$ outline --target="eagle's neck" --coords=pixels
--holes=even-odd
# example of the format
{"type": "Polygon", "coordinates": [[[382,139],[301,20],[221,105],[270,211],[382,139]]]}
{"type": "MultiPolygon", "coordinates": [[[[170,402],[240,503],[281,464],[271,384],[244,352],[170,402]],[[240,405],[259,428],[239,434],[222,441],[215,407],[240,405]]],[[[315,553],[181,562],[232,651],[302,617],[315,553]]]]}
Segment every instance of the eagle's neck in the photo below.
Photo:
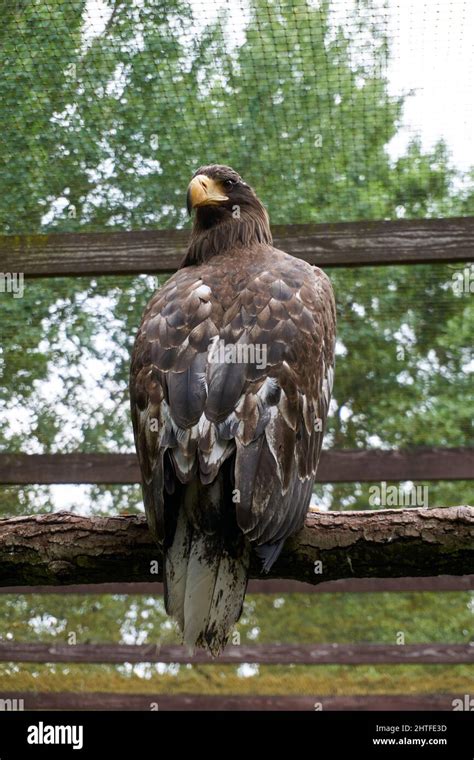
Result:
{"type": "Polygon", "coordinates": [[[270,229],[268,215],[264,207],[259,204],[259,206],[240,210],[240,215],[236,217],[226,208],[215,206],[198,209],[195,219],[188,249],[180,268],[206,262],[211,258],[235,247],[243,247],[248,248],[256,243],[263,243],[272,244],[272,237],[270,229]]]}

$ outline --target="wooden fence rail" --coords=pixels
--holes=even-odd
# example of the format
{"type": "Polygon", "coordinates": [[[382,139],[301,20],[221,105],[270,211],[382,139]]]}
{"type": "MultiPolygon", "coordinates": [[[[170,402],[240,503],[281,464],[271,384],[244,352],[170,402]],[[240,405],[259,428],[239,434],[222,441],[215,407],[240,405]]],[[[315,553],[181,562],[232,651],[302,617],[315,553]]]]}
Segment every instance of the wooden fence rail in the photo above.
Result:
{"type": "MultiPolygon", "coordinates": [[[[408,450],[337,450],[323,451],[317,473],[317,482],[375,482],[388,481],[466,480],[474,478],[474,448],[423,448],[408,450]]],[[[127,484],[140,482],[140,473],[136,454],[88,453],[67,454],[0,454],[0,484],[54,484],[64,483],[127,484]]]]}
{"type": "MultiPolygon", "coordinates": [[[[372,578],[348,578],[320,583],[315,585],[299,581],[279,579],[257,580],[249,580],[247,594],[328,593],[389,593],[409,592],[461,592],[474,590],[474,575],[454,576],[448,574],[430,577],[372,578]]],[[[62,586],[40,585],[30,586],[0,586],[0,594],[88,594],[140,595],[159,596],[163,594],[163,584],[159,582],[144,582],[80,584],[73,584],[62,586]]]]}
{"type": "MultiPolygon", "coordinates": [[[[218,658],[218,665],[247,663],[272,664],[326,665],[399,664],[474,664],[474,644],[447,644],[441,643],[394,645],[382,644],[272,644],[265,644],[228,646],[218,658]]],[[[71,663],[107,663],[111,664],[132,663],[216,664],[216,660],[201,649],[191,655],[185,647],[177,645],[163,645],[77,644],[0,642],[0,662],[71,663]]]]}
{"type": "Polygon", "coordinates": [[[312,711],[318,710],[331,711],[351,710],[362,711],[452,711],[455,700],[460,701],[461,694],[381,694],[341,696],[319,695],[296,696],[292,695],[253,695],[147,694],[129,694],[94,692],[87,693],[75,692],[55,692],[41,693],[28,691],[26,692],[3,692],[0,701],[0,710],[18,709],[31,710],[99,710],[134,711],[170,710],[189,711],[312,711]]]}
{"type": "MultiPolygon", "coordinates": [[[[461,218],[360,222],[327,224],[277,225],[272,226],[275,246],[312,264],[325,267],[468,261],[474,258],[474,216],[461,218]]],[[[40,276],[44,277],[149,273],[170,273],[178,268],[185,252],[189,234],[187,230],[146,231],[93,233],[61,233],[0,236],[0,272],[21,272],[30,277],[40,276]]]]}

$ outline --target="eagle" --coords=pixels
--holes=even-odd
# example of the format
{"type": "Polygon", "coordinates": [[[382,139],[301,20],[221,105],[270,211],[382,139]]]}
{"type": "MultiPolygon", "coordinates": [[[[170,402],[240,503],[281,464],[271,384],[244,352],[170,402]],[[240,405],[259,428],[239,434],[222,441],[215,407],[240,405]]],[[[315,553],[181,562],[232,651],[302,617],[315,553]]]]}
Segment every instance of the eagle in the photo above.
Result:
{"type": "Polygon", "coordinates": [[[165,611],[177,621],[187,648],[202,647],[217,656],[242,613],[252,551],[266,574],[277,559],[287,538],[302,528],[311,497],[330,402],[334,371],[336,321],[334,296],[329,278],[318,268],[273,247],[268,213],[252,188],[231,167],[210,164],[195,171],[187,191],[188,213],[195,213],[189,245],[179,270],[153,295],[145,310],[133,349],[130,377],[130,396],[135,443],[141,470],[143,498],[149,529],[162,550],[165,611]]]}

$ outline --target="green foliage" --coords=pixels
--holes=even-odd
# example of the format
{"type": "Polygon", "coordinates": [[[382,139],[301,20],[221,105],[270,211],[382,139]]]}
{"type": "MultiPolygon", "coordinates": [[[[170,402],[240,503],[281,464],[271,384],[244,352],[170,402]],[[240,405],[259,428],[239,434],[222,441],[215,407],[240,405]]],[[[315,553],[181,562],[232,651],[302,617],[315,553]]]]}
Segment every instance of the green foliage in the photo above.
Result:
{"type": "MultiPolygon", "coordinates": [[[[164,693],[205,693],[290,694],[425,693],[437,691],[463,693],[468,690],[472,674],[469,666],[259,666],[245,677],[240,667],[217,664],[201,666],[153,665],[18,665],[0,663],[0,677],[15,683],[17,690],[66,691],[111,691],[155,694],[164,693]]],[[[404,633],[406,643],[440,642],[469,643],[472,637],[472,595],[468,593],[442,593],[386,594],[298,594],[282,596],[265,595],[249,596],[245,604],[243,617],[237,627],[243,644],[272,642],[313,643],[395,643],[400,632],[404,633]]],[[[62,595],[39,596],[35,594],[15,598],[15,603],[6,607],[6,613],[0,624],[0,640],[71,642],[70,634],[74,633],[78,644],[107,642],[165,644],[178,643],[177,634],[164,613],[162,601],[142,596],[69,596],[67,609],[62,595]]]]}

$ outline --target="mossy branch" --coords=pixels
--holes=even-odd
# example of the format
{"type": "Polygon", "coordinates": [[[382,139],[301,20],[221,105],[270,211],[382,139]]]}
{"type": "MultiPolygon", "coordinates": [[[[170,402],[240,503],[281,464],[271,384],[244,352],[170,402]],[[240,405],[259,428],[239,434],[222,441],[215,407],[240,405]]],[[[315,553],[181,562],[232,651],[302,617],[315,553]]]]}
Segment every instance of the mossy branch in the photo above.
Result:
{"type": "MultiPolygon", "coordinates": [[[[386,578],[474,574],[474,508],[466,506],[446,508],[335,512],[309,511],[304,529],[288,541],[278,561],[266,578],[280,578],[297,580],[314,584],[342,578],[386,578]]],[[[0,519],[0,586],[43,585],[61,585],[87,583],[161,581],[162,553],[152,541],[144,518],[139,516],[86,517],[64,512],[53,514],[0,519]]],[[[262,579],[258,559],[253,559],[250,577],[262,579]]]]}

